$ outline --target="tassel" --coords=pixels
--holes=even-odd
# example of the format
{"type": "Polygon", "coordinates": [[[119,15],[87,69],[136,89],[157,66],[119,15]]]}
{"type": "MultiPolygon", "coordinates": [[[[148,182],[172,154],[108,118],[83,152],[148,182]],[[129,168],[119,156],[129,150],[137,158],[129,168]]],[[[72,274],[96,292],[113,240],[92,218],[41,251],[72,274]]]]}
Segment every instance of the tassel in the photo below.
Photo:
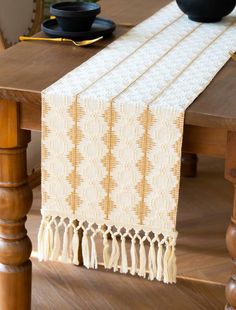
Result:
{"type": "Polygon", "coordinates": [[[157,274],[156,279],[159,281],[161,281],[163,276],[163,246],[161,242],[158,242],[158,246],[157,261],[157,274]]]}
{"type": "Polygon", "coordinates": [[[173,272],[173,279],[172,283],[176,283],[177,275],[177,268],[176,259],[176,255],[174,251],[173,262],[172,260],[173,272]]]}
{"type": "Polygon", "coordinates": [[[107,235],[105,232],[103,235],[103,258],[104,266],[107,270],[109,267],[109,262],[110,258],[109,251],[109,244],[108,240],[107,235]]]}
{"type": "Polygon", "coordinates": [[[168,262],[168,268],[169,282],[172,283],[176,283],[176,259],[175,250],[175,246],[173,243],[171,247],[171,252],[168,262]]]}
{"type": "Polygon", "coordinates": [[[128,264],[127,259],[126,244],[126,240],[124,236],[121,236],[121,265],[120,272],[125,274],[128,273],[128,264]]]}
{"type": "Polygon", "coordinates": [[[45,229],[43,243],[43,254],[44,260],[49,260],[52,251],[53,243],[53,234],[52,230],[50,226],[50,224],[48,224],[45,229]]]}
{"type": "Polygon", "coordinates": [[[109,270],[110,268],[111,270],[112,266],[115,273],[118,269],[118,263],[120,255],[120,251],[118,242],[117,241],[116,236],[113,236],[112,245],[112,251],[111,256],[109,262],[109,270]]]}
{"type": "Polygon", "coordinates": [[[49,251],[47,257],[48,261],[50,257],[53,249],[53,233],[52,228],[49,224],[48,231],[48,241],[49,245],[48,249],[49,251]]]}
{"type": "Polygon", "coordinates": [[[82,248],[83,262],[84,266],[89,269],[90,267],[90,257],[89,244],[87,232],[85,229],[82,239],[82,248]]]}
{"type": "Polygon", "coordinates": [[[60,253],[61,243],[60,236],[59,232],[58,225],[56,225],[54,235],[53,249],[52,252],[50,259],[54,261],[57,260],[58,260],[60,253]]]}
{"type": "Polygon", "coordinates": [[[39,261],[43,261],[44,259],[44,253],[43,248],[44,250],[44,245],[45,239],[44,241],[45,228],[46,224],[45,226],[45,219],[43,219],[40,226],[38,236],[38,251],[39,255],[38,257],[39,261]]]}
{"type": "Polygon", "coordinates": [[[168,263],[171,253],[171,248],[169,244],[169,243],[166,242],[166,248],[164,256],[164,278],[163,282],[165,283],[169,283],[170,281],[170,277],[168,267],[168,263]]]}
{"type": "Polygon", "coordinates": [[[96,236],[92,235],[91,238],[91,260],[90,267],[96,269],[98,268],[97,255],[96,246],[94,238],[96,236]]]}
{"type": "Polygon", "coordinates": [[[140,243],[140,249],[139,253],[140,257],[140,266],[138,275],[145,278],[146,276],[146,253],[143,240],[141,240],[140,243]]]}
{"type": "Polygon", "coordinates": [[[73,256],[73,250],[72,241],[74,233],[74,230],[70,222],[70,225],[68,229],[68,261],[71,262],[72,262],[73,256]]]}
{"type": "Polygon", "coordinates": [[[65,229],[63,237],[63,247],[62,252],[61,261],[65,263],[69,263],[68,242],[69,244],[68,240],[69,236],[68,235],[69,229],[68,225],[65,229]]]}
{"type": "Polygon", "coordinates": [[[156,255],[155,251],[154,242],[151,242],[149,252],[148,258],[149,274],[149,280],[154,280],[154,279],[156,275],[157,270],[156,265],[156,255]]]}
{"type": "Polygon", "coordinates": [[[72,239],[72,246],[73,258],[72,263],[75,265],[79,265],[78,252],[79,254],[79,234],[78,230],[75,229],[74,232],[72,239]]]}
{"type": "Polygon", "coordinates": [[[131,254],[131,268],[130,273],[131,275],[135,275],[137,273],[138,257],[137,259],[136,245],[135,247],[136,242],[135,238],[132,238],[131,243],[130,256],[131,254]]]}

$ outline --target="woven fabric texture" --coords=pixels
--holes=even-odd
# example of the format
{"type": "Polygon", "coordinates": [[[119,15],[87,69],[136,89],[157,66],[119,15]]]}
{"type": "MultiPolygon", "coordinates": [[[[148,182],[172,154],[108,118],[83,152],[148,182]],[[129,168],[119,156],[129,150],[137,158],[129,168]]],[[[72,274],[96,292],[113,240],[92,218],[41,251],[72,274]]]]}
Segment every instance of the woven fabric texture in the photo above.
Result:
{"type": "Polygon", "coordinates": [[[230,57],[229,52],[236,49],[235,11],[221,22],[214,24],[203,24],[190,21],[178,8],[175,2],[173,2],[137,26],[83,64],[43,91],[42,144],[42,193],[43,199],[42,212],[43,218],[39,233],[39,253],[42,260],[52,259],[79,264],[78,251],[82,250],[84,265],[88,268],[97,268],[98,264],[96,245],[100,234],[103,238],[103,262],[106,268],[128,272],[170,283],[176,282],[176,270],[175,247],[177,234],[176,229],[176,220],[179,192],[181,156],[181,151],[185,110],[206,87],[230,57]]]}

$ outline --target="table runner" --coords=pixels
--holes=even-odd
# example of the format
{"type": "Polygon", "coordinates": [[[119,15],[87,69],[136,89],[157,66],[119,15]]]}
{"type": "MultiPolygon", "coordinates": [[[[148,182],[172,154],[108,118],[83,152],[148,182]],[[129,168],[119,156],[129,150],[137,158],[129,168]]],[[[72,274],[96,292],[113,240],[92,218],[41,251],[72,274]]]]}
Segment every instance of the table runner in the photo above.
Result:
{"type": "Polygon", "coordinates": [[[236,49],[235,11],[221,22],[214,24],[203,24],[190,21],[178,8],[174,1],[134,28],[90,59],[42,92],[42,220],[38,236],[39,260],[59,260],[66,263],[79,264],[79,251],[81,246],[84,266],[88,268],[98,268],[97,241],[100,234],[103,238],[103,261],[105,268],[140,276],[170,283],[176,282],[176,263],[175,248],[177,235],[176,222],[180,177],[181,151],[185,110],[207,86],[229,58],[229,52],[236,49]]]}

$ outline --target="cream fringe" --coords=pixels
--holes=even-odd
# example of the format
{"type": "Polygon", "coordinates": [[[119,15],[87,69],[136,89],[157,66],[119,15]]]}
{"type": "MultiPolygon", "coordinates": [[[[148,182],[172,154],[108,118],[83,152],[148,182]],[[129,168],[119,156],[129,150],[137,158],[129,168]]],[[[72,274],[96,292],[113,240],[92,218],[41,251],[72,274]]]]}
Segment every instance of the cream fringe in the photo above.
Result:
{"type": "Polygon", "coordinates": [[[156,279],[165,283],[176,283],[176,263],[175,248],[176,238],[161,235],[161,237],[153,233],[151,238],[148,233],[141,236],[137,231],[135,234],[128,232],[124,229],[120,229],[115,232],[112,231],[111,227],[104,228],[104,225],[97,225],[85,223],[78,223],[78,221],[70,221],[67,219],[59,219],[59,217],[44,216],[41,223],[38,236],[39,261],[50,260],[59,260],[65,263],[72,263],[79,266],[79,248],[82,243],[83,265],[87,268],[98,269],[98,263],[96,245],[96,236],[100,233],[103,237],[103,261],[105,269],[113,269],[114,272],[119,271],[125,274],[129,272],[132,276],[137,274],[145,279],[148,272],[148,279],[152,280],[156,279]],[[128,267],[127,239],[131,239],[130,254],[131,265],[128,267]],[[79,234],[80,229],[83,231],[82,241],[80,244],[79,234]],[[110,233],[112,241],[107,240],[110,233]],[[137,253],[137,246],[139,249],[139,253],[137,253]]]}

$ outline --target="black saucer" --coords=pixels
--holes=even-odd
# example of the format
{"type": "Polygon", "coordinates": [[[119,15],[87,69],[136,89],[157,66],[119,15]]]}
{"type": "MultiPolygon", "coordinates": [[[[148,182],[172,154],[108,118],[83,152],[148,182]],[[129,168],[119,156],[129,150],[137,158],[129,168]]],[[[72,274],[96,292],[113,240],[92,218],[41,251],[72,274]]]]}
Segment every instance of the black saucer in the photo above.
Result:
{"type": "Polygon", "coordinates": [[[49,19],[44,21],[41,26],[43,32],[49,36],[52,37],[61,37],[65,38],[81,40],[92,39],[102,36],[105,37],[109,35],[114,31],[116,27],[114,22],[113,21],[101,18],[96,18],[90,30],[88,31],[73,32],[63,31],[59,25],[58,24],[56,19],[49,19]]]}

